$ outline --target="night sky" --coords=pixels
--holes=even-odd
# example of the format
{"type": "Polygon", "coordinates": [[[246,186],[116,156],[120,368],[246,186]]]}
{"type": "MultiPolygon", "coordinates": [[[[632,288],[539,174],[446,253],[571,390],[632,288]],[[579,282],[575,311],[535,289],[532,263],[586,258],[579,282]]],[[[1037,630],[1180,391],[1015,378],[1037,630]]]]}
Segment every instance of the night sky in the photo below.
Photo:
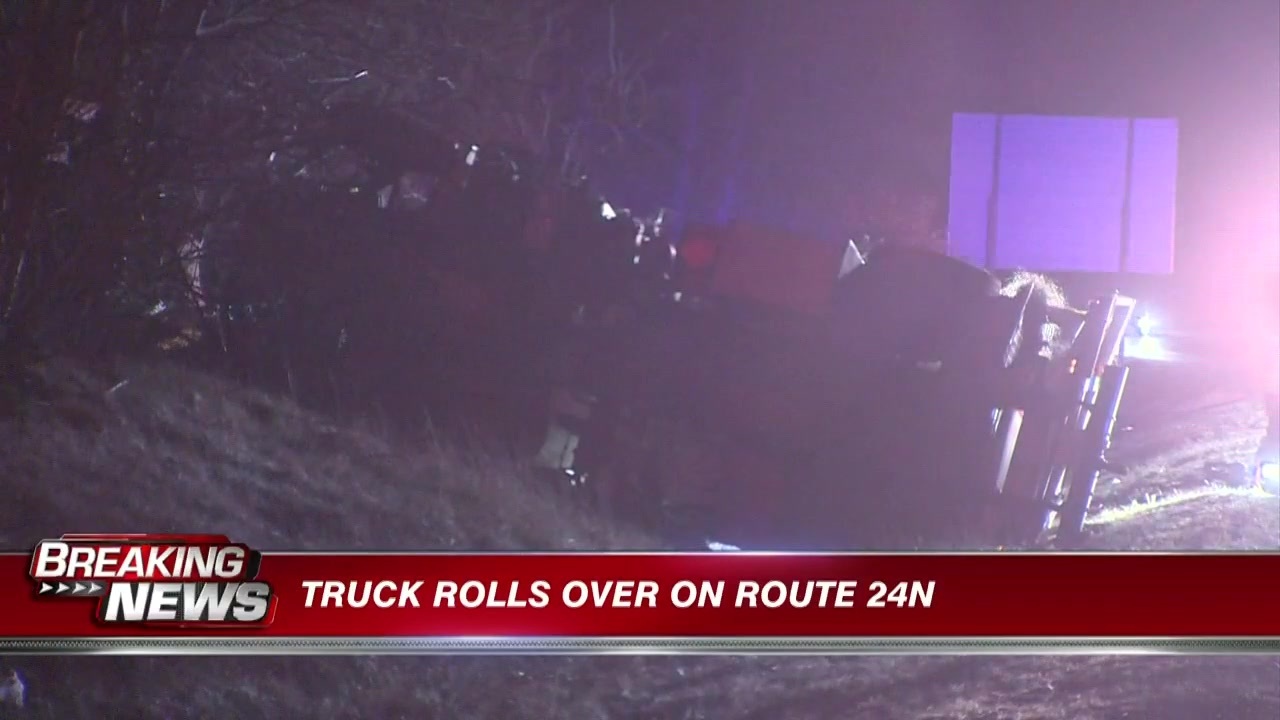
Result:
{"type": "Polygon", "coordinates": [[[838,208],[861,190],[885,186],[933,194],[946,203],[951,115],[956,111],[1178,117],[1181,125],[1179,196],[1179,262],[1181,267],[1250,258],[1275,265],[1280,232],[1280,2],[1274,0],[794,0],[712,0],[707,9],[713,19],[684,77],[682,130],[690,161],[683,177],[659,184],[690,217],[709,219],[731,216],[827,238],[847,231],[838,208]]]}

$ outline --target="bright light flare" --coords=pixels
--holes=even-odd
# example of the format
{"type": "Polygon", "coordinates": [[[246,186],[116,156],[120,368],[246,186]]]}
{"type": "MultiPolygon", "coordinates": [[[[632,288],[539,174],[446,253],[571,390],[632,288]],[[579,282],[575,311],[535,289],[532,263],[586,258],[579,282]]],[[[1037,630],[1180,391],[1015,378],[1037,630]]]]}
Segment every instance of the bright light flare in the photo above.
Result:
{"type": "Polygon", "coordinates": [[[1135,339],[1130,339],[1125,342],[1123,352],[1125,358],[1153,362],[1173,362],[1181,358],[1173,351],[1163,339],[1146,335],[1143,335],[1135,339]]]}
{"type": "Polygon", "coordinates": [[[1273,495],[1280,495],[1280,461],[1273,459],[1267,459],[1259,462],[1256,468],[1256,485],[1261,491],[1273,495]]]}
{"type": "Polygon", "coordinates": [[[1157,326],[1155,319],[1149,313],[1145,313],[1136,320],[1136,326],[1140,335],[1145,337],[1150,336],[1157,326]]]}
{"type": "Polygon", "coordinates": [[[1259,467],[1259,476],[1262,482],[1268,485],[1273,485],[1280,484],[1280,462],[1264,462],[1259,467]]]}

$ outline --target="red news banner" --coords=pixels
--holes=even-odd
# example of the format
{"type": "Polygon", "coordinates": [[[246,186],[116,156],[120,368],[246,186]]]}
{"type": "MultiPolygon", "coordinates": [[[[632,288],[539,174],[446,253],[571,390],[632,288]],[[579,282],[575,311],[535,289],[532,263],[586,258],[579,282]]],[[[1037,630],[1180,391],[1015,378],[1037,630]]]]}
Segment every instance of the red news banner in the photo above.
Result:
{"type": "Polygon", "coordinates": [[[1275,652],[1280,638],[1280,554],[782,554],[736,553],[654,554],[548,554],[260,553],[220,536],[69,535],[39,543],[32,554],[0,554],[0,642],[20,646],[23,639],[148,638],[412,638],[416,639],[535,638],[1054,638],[1249,639],[1275,652]]]}

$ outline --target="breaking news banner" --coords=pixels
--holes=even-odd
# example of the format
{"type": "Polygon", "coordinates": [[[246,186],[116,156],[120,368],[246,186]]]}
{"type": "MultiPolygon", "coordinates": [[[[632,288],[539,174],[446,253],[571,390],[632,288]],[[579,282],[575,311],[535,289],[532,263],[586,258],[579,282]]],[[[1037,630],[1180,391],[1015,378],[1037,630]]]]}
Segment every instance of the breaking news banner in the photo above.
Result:
{"type": "Polygon", "coordinates": [[[0,653],[286,654],[691,652],[712,653],[1015,653],[1126,652],[1280,653],[1280,553],[1184,554],[953,553],[342,553],[260,552],[220,535],[72,534],[39,542],[32,552],[0,555],[0,653]]]}

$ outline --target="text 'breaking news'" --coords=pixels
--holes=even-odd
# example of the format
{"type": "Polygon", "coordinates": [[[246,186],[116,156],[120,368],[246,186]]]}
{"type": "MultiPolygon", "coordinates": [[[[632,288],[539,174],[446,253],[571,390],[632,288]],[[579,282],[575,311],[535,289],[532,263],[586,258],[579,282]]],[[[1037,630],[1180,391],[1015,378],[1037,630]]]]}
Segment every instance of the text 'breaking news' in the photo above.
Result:
{"type": "Polygon", "coordinates": [[[216,647],[319,648],[324,651],[431,646],[455,649],[484,638],[489,650],[605,649],[600,642],[661,649],[671,642],[696,649],[740,647],[743,642],[783,649],[841,642],[856,648],[899,648],[910,642],[1036,642],[1035,648],[1113,646],[1106,643],[1181,643],[1180,648],[1230,643],[1235,650],[1276,652],[1280,644],[1280,554],[1197,555],[1022,553],[917,554],[895,553],[264,553],[220,535],[66,535],[38,543],[30,554],[0,554],[0,601],[14,611],[0,617],[0,642],[11,648],[96,645],[109,651],[164,646],[167,652],[216,647]],[[1082,601],[1094,611],[1078,613],[1082,601]]]}

